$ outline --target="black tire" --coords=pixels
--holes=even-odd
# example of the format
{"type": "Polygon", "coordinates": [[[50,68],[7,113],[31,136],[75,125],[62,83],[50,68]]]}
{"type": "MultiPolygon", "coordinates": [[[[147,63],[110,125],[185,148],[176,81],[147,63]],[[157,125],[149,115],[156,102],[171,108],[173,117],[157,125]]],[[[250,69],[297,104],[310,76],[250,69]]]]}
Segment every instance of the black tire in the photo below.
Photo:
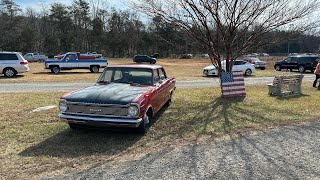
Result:
{"type": "Polygon", "coordinates": [[[10,78],[11,78],[15,76],[16,76],[17,72],[14,68],[5,68],[3,71],[4,76],[10,78]]]}
{"type": "Polygon", "coordinates": [[[245,72],[245,76],[250,76],[252,74],[252,70],[251,69],[247,69],[245,72]]]}
{"type": "Polygon", "coordinates": [[[275,68],[276,71],[281,71],[281,66],[280,65],[276,65],[275,68]]]}
{"type": "Polygon", "coordinates": [[[91,66],[90,69],[91,72],[94,73],[98,73],[99,71],[99,66],[91,66]]]}
{"type": "Polygon", "coordinates": [[[300,73],[304,73],[306,69],[305,68],[305,67],[301,65],[302,66],[299,66],[298,70],[300,73]]]}
{"type": "Polygon", "coordinates": [[[151,61],[150,64],[156,64],[156,63],[155,59],[154,61],[151,61]]]}
{"type": "Polygon", "coordinates": [[[142,121],[140,125],[137,129],[138,133],[142,134],[146,134],[148,132],[151,122],[151,120],[152,116],[151,111],[147,111],[144,116],[142,121]]]}
{"type": "Polygon", "coordinates": [[[70,128],[70,129],[75,130],[79,130],[80,128],[76,125],[72,123],[68,123],[70,128]]]}
{"type": "Polygon", "coordinates": [[[61,70],[59,66],[53,66],[50,68],[52,73],[58,74],[61,70]]]}
{"type": "Polygon", "coordinates": [[[267,69],[264,67],[259,68],[262,70],[263,70],[267,69]]]}

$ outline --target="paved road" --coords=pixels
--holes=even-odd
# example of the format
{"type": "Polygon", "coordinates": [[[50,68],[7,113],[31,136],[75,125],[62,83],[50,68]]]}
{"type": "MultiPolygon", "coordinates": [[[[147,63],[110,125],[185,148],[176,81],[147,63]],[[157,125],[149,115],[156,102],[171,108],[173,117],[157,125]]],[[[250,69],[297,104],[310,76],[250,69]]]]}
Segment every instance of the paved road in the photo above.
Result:
{"type": "Polygon", "coordinates": [[[138,160],[119,163],[109,163],[94,167],[81,172],[78,172],[61,177],[54,177],[53,179],[134,179],[233,179],[320,179],[320,122],[308,124],[291,126],[283,128],[271,130],[255,135],[244,134],[237,138],[231,138],[230,140],[218,141],[200,145],[192,144],[177,148],[172,148],[168,147],[158,152],[148,154],[138,160]]]}
{"type": "MultiPolygon", "coordinates": [[[[72,90],[93,85],[93,83],[64,83],[66,82],[61,83],[61,82],[57,83],[49,82],[51,83],[40,82],[37,82],[33,83],[0,83],[0,93],[3,92],[24,92],[37,91],[35,92],[42,91],[55,91],[72,90]]],[[[218,78],[207,78],[203,80],[185,81],[177,81],[177,84],[176,84],[178,88],[184,88],[207,87],[217,87],[219,86],[219,82],[218,78]]],[[[258,78],[245,78],[245,81],[246,85],[261,84],[263,84],[272,83],[273,79],[273,77],[260,77],[258,78]]],[[[313,76],[315,75],[305,75],[303,81],[313,81],[315,77],[313,76]]]]}

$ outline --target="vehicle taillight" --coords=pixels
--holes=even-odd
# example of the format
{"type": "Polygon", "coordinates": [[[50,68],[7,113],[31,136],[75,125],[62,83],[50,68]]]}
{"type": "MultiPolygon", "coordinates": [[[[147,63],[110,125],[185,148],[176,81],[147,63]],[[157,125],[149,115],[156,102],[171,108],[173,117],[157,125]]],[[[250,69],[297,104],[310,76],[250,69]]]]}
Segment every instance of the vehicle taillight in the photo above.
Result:
{"type": "Polygon", "coordinates": [[[27,65],[29,63],[26,61],[24,61],[19,63],[22,65],[27,65]]]}
{"type": "Polygon", "coordinates": [[[250,63],[254,64],[257,62],[253,61],[250,63]]]}

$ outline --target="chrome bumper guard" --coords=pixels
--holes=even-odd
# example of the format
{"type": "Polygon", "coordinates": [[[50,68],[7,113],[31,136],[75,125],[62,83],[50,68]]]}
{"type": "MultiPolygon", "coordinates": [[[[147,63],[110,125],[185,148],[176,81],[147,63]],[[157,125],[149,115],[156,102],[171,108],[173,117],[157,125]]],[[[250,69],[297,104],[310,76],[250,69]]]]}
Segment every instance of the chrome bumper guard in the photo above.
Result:
{"type": "Polygon", "coordinates": [[[136,119],[127,119],[117,118],[97,117],[80,116],[70,115],[60,113],[59,116],[61,118],[67,119],[67,122],[70,123],[87,125],[98,126],[105,126],[124,127],[131,127],[135,128],[139,126],[141,123],[143,119],[142,118],[136,119]]]}

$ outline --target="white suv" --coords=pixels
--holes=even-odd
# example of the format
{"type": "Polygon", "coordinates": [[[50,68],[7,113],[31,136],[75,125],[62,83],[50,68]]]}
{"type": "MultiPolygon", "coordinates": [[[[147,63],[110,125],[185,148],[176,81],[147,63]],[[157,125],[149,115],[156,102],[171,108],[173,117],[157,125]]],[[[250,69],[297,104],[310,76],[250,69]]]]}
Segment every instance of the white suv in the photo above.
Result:
{"type": "Polygon", "coordinates": [[[30,69],[28,65],[28,61],[23,58],[20,53],[14,52],[0,52],[0,75],[3,74],[7,77],[14,77],[16,74],[21,73],[28,72],[30,69]]]}

